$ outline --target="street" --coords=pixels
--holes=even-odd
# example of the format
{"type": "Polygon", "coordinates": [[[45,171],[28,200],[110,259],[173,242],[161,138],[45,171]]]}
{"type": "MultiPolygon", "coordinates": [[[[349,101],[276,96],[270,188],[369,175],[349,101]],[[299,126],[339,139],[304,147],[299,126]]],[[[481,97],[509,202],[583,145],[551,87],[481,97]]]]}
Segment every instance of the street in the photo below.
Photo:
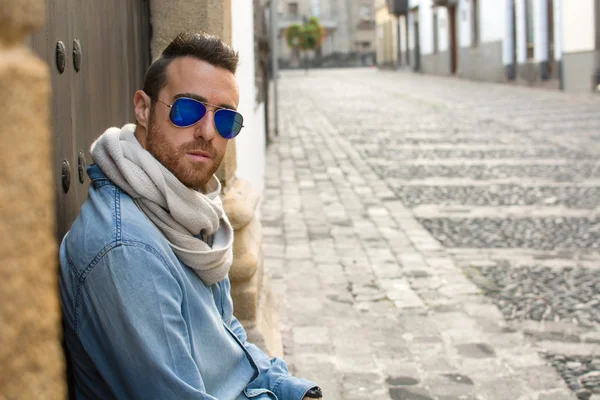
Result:
{"type": "Polygon", "coordinates": [[[565,93],[374,69],[282,71],[280,82],[280,131],[267,151],[266,180],[262,210],[265,266],[277,302],[286,358],[295,374],[317,381],[322,386],[325,400],[382,399],[442,400],[459,399],[600,399],[600,347],[600,96],[565,93]]]}

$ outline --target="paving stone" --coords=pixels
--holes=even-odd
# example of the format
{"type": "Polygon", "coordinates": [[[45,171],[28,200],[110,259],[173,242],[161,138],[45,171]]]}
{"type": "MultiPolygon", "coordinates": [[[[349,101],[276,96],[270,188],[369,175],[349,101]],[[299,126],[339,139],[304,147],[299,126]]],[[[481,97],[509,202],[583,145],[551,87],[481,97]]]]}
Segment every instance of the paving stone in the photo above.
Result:
{"type": "Polygon", "coordinates": [[[301,345],[306,344],[326,344],[330,343],[329,332],[327,328],[316,326],[305,326],[293,328],[294,342],[301,345]]]}
{"type": "MultiPolygon", "coordinates": [[[[600,269],[598,210],[600,185],[599,154],[600,98],[580,97],[563,93],[367,69],[314,70],[309,73],[282,70],[280,84],[280,133],[267,150],[266,181],[262,207],[264,264],[277,300],[285,352],[292,370],[318,381],[326,391],[326,399],[479,399],[574,399],[574,393],[565,388],[553,368],[545,364],[537,348],[591,355],[599,341],[595,325],[584,329],[530,329],[508,322],[501,306],[482,297],[493,293],[472,283],[469,268],[534,267],[557,271],[569,268],[600,269]],[[508,207],[519,207],[526,217],[508,218],[508,207]],[[419,382],[413,385],[398,385],[409,378],[419,382]],[[532,347],[529,340],[545,339],[532,347]]],[[[579,292],[563,298],[574,300],[568,315],[582,315],[575,306],[586,290],[593,295],[593,286],[582,284],[579,292]]],[[[588,282],[598,279],[590,272],[588,282]]],[[[537,291],[523,292],[532,298],[537,291]]]]}

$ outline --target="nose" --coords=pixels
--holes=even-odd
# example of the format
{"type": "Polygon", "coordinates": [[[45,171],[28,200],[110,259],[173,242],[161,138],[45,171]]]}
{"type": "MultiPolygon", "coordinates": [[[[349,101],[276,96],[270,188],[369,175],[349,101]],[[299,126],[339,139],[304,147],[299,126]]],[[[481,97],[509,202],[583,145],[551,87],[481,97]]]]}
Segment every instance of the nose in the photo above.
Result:
{"type": "Polygon", "coordinates": [[[202,138],[207,142],[212,140],[217,134],[214,122],[214,110],[207,110],[206,113],[194,127],[195,128],[194,133],[194,138],[202,138]]]}

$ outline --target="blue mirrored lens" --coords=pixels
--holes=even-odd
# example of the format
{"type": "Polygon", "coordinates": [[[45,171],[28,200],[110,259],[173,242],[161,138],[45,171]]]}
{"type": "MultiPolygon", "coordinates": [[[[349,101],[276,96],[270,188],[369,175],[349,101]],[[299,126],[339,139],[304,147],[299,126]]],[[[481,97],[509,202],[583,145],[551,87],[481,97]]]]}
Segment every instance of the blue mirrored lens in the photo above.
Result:
{"type": "Polygon", "coordinates": [[[241,130],[243,126],[243,118],[241,114],[235,111],[226,109],[221,109],[214,113],[214,120],[215,126],[218,132],[223,138],[230,139],[238,135],[241,130]]]}
{"type": "Polygon", "coordinates": [[[192,99],[186,98],[178,98],[172,106],[170,113],[171,122],[176,126],[181,127],[185,127],[193,125],[203,118],[206,113],[206,107],[201,103],[192,99]]]}

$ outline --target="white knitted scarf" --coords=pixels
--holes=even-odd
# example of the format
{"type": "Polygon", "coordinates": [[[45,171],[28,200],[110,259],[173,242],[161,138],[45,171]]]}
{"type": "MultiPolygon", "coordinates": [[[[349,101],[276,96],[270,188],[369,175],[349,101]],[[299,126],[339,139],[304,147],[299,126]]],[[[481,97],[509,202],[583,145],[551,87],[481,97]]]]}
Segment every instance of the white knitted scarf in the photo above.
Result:
{"type": "Polygon", "coordinates": [[[174,252],[183,263],[194,270],[207,286],[220,281],[226,277],[232,262],[233,231],[225,213],[219,196],[221,187],[217,178],[213,176],[207,186],[207,193],[203,194],[184,185],[165,167],[147,151],[142,147],[135,136],[135,124],[128,124],[120,128],[110,128],[91,145],[91,154],[94,161],[109,179],[133,198],[137,205],[165,236],[174,252]],[[200,238],[212,237],[211,246],[200,238]]]}

